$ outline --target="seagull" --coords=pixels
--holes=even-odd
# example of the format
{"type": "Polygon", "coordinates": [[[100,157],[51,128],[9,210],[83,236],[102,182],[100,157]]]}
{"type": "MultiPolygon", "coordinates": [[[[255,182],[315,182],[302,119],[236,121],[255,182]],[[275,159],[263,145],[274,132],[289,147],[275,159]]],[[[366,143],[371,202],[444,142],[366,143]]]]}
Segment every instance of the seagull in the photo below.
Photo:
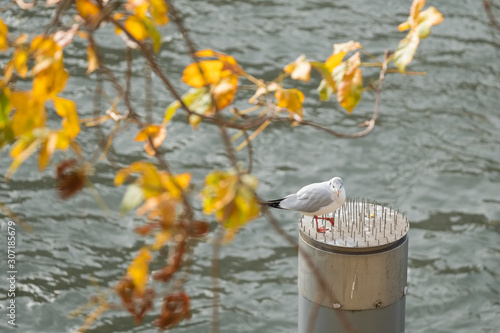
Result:
{"type": "Polygon", "coordinates": [[[325,182],[309,184],[300,189],[297,193],[289,194],[283,198],[264,202],[261,204],[275,208],[297,211],[304,215],[311,216],[315,219],[317,232],[324,233],[328,230],[324,227],[318,228],[318,219],[328,220],[334,227],[334,218],[318,217],[318,215],[325,215],[334,212],[345,202],[346,194],[341,177],[335,177],[330,180],[325,182]]]}

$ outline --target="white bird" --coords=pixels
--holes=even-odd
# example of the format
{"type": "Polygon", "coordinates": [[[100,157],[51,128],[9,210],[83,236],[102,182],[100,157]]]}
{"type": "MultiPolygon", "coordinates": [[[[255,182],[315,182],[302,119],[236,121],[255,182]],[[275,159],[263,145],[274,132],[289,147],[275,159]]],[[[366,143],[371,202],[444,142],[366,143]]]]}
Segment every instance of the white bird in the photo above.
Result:
{"type": "Polygon", "coordinates": [[[316,222],[316,228],[318,232],[323,233],[327,231],[324,227],[318,228],[318,219],[324,219],[330,221],[333,228],[334,222],[334,218],[322,217],[317,216],[324,215],[334,212],[345,202],[346,194],[341,177],[334,177],[331,180],[319,183],[314,183],[303,187],[296,193],[290,194],[283,198],[264,202],[261,204],[276,208],[297,211],[304,215],[313,216],[316,222]]]}

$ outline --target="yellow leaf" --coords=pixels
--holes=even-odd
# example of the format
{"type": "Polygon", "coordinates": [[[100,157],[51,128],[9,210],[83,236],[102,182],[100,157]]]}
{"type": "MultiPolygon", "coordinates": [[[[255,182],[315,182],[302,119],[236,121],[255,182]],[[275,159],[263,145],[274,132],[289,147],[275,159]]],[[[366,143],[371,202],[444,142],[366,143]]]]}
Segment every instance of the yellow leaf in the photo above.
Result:
{"type": "Polygon", "coordinates": [[[137,141],[146,141],[144,146],[145,150],[150,156],[154,156],[156,154],[156,150],[162,143],[166,137],[166,130],[164,126],[158,125],[151,125],[147,127],[142,129],[141,129],[137,135],[134,140],[137,141]],[[151,145],[150,140],[152,141],[154,148],[151,145]]]}
{"type": "Polygon", "coordinates": [[[242,175],[239,180],[235,172],[213,171],[205,177],[205,186],[202,191],[203,203],[203,211],[206,215],[214,213],[218,222],[228,229],[226,240],[230,239],[242,226],[259,215],[260,211],[260,206],[254,192],[257,185],[257,179],[250,175],[242,175]]]}
{"type": "Polygon", "coordinates": [[[64,130],[61,130],[57,132],[58,134],[57,139],[56,148],[60,150],[65,150],[73,143],[74,143],[64,130]]]}
{"type": "Polygon", "coordinates": [[[58,133],[56,132],[53,132],[49,133],[45,141],[42,143],[39,156],[39,168],[40,170],[44,170],[48,164],[52,155],[53,155],[54,151],[55,151],[58,138],[58,133]]]}
{"type": "Polygon", "coordinates": [[[62,48],[53,40],[51,36],[41,35],[37,35],[32,41],[30,47],[30,51],[34,56],[36,61],[39,62],[47,57],[53,58],[54,61],[58,60],[62,58],[62,48]]]}
{"type": "MultiPolygon", "coordinates": [[[[304,100],[304,94],[299,90],[294,88],[292,89],[280,89],[275,92],[275,97],[278,102],[278,107],[282,108],[286,108],[286,109],[300,118],[303,116],[303,111],[302,104],[304,100]]],[[[296,116],[290,115],[294,118],[296,116]]]]}
{"type": "Polygon", "coordinates": [[[177,100],[173,102],[167,107],[167,108],[164,115],[164,119],[162,123],[162,126],[166,126],[167,123],[170,122],[170,121],[175,114],[177,110],[181,105],[181,103],[177,100]]]}
{"type": "Polygon", "coordinates": [[[164,171],[161,175],[161,179],[163,187],[168,191],[173,198],[177,199],[181,199],[181,191],[184,192],[188,187],[190,183],[191,177],[191,173],[185,173],[172,176],[164,171]]]}
{"type": "Polygon", "coordinates": [[[88,47],[87,45],[87,57],[88,65],[86,73],[87,75],[93,72],[99,65],[98,58],[93,48],[89,45],[88,47]]]}
{"type": "Polygon", "coordinates": [[[410,23],[407,21],[402,23],[398,26],[398,31],[402,32],[403,31],[410,29],[410,23]]]}
{"type": "Polygon", "coordinates": [[[55,97],[54,102],[55,108],[59,116],[63,117],[62,125],[66,134],[67,134],[69,138],[73,139],[80,133],[80,128],[77,111],[75,102],[74,101],[58,97],[55,97]]]}
{"type": "Polygon", "coordinates": [[[200,88],[204,86],[219,82],[223,74],[222,72],[224,64],[221,60],[205,60],[198,63],[193,63],[187,66],[183,72],[182,81],[191,86],[196,88],[200,88]],[[200,72],[200,67],[202,72],[200,72]]]}
{"type": "MultiPolygon", "coordinates": [[[[312,61],[310,63],[313,68],[320,73],[323,79],[320,83],[319,87],[317,89],[320,94],[320,100],[324,101],[325,100],[329,99],[331,93],[336,92],[336,85],[334,80],[332,76],[332,70],[329,70],[327,66],[320,62],[312,61]]],[[[336,64],[334,68],[337,66],[336,64]]]]}
{"type": "Polygon", "coordinates": [[[337,100],[341,106],[345,108],[350,113],[360,101],[363,89],[363,81],[362,72],[360,68],[360,53],[356,52],[345,62],[334,71],[337,88],[337,100]]]}
{"type": "Polygon", "coordinates": [[[215,211],[223,209],[226,206],[234,199],[235,193],[235,187],[237,180],[237,175],[234,173],[219,171],[213,171],[206,176],[205,181],[205,186],[202,191],[203,203],[203,212],[208,215],[215,211]]]}
{"type": "Polygon", "coordinates": [[[351,41],[344,43],[338,44],[334,44],[333,48],[334,48],[333,54],[325,61],[325,65],[331,74],[332,70],[340,64],[347,53],[351,52],[360,48],[361,48],[361,44],[357,42],[351,41]]]}
{"type": "Polygon", "coordinates": [[[17,137],[30,132],[35,128],[43,127],[45,126],[46,116],[44,104],[38,103],[32,96],[31,92],[12,92],[10,96],[10,102],[15,111],[12,119],[14,135],[17,137]]]}
{"type": "Polygon", "coordinates": [[[14,52],[13,59],[12,58],[14,68],[21,78],[26,78],[28,72],[28,68],[27,63],[29,54],[27,49],[21,46],[22,47],[17,47],[14,52]]]}
{"type": "Polygon", "coordinates": [[[42,138],[36,137],[33,135],[25,135],[20,137],[13,146],[10,152],[10,156],[14,159],[7,171],[5,176],[6,180],[10,179],[14,173],[24,161],[38,149],[43,140],[42,138]]]}
{"type": "Polygon", "coordinates": [[[154,23],[148,17],[144,17],[143,20],[144,25],[152,41],[154,53],[158,53],[159,50],[161,45],[161,36],[154,23]]]}
{"type": "Polygon", "coordinates": [[[292,63],[285,66],[284,71],[287,73],[291,73],[291,78],[297,80],[308,82],[310,81],[311,63],[306,60],[306,56],[305,55],[301,55],[292,63]]]}
{"type": "Polygon", "coordinates": [[[128,0],[126,4],[125,3],[125,8],[129,11],[134,13],[135,16],[141,19],[142,19],[146,16],[146,12],[149,6],[149,4],[147,0],[128,0]]]}
{"type": "Polygon", "coordinates": [[[61,92],[65,87],[69,75],[64,68],[63,65],[62,59],[52,64],[47,68],[40,72],[34,77],[33,82],[33,98],[39,102],[44,103],[47,99],[51,99],[55,98],[57,94],[61,92]]]}
{"type": "Polygon", "coordinates": [[[340,105],[345,108],[348,112],[352,112],[352,111],[360,101],[363,89],[363,80],[361,68],[357,68],[353,73],[344,76],[344,78],[338,87],[337,95],[337,99],[340,105]]]}
{"type": "Polygon", "coordinates": [[[139,18],[135,16],[131,16],[125,20],[125,27],[128,32],[136,39],[139,41],[145,40],[145,39],[150,36],[145,26],[143,21],[139,18]]]}
{"type": "Polygon", "coordinates": [[[76,8],[81,17],[82,17],[86,20],[88,20],[99,13],[100,9],[95,3],[89,0],[76,0],[76,8]]]}
{"type": "Polygon", "coordinates": [[[144,294],[145,288],[148,280],[149,268],[149,263],[152,259],[150,251],[143,247],[128,267],[127,274],[131,279],[134,286],[134,291],[136,295],[140,297],[144,294]]]}
{"type": "Polygon", "coordinates": [[[420,41],[418,34],[414,31],[410,31],[407,36],[400,42],[398,47],[394,54],[394,63],[396,67],[400,70],[400,72],[404,73],[407,65],[411,62],[414,56],[420,41]]]}
{"type": "Polygon", "coordinates": [[[203,49],[205,50],[200,50],[195,53],[196,56],[199,57],[210,57],[215,56],[215,52],[213,50],[209,49],[203,49]]]}
{"type": "Polygon", "coordinates": [[[150,6],[149,10],[153,19],[156,24],[160,25],[164,25],[168,23],[169,21],[168,14],[167,16],[168,7],[165,1],[163,0],[150,0],[150,6]]]}
{"type": "Polygon", "coordinates": [[[221,110],[231,104],[233,100],[237,90],[238,82],[238,76],[233,74],[220,80],[217,84],[214,84],[211,90],[212,94],[217,106],[217,110],[221,110]]]}
{"type": "Polygon", "coordinates": [[[122,185],[127,178],[133,173],[139,173],[140,175],[136,182],[142,189],[144,194],[144,198],[148,198],[160,195],[164,191],[161,182],[161,178],[159,173],[155,166],[151,163],[147,162],[138,161],[133,163],[127,167],[120,170],[116,174],[114,182],[116,186],[122,185]]]}
{"type": "Polygon", "coordinates": [[[4,51],[8,49],[8,42],[7,38],[8,32],[8,28],[1,18],[0,19],[0,51],[4,51]]]}

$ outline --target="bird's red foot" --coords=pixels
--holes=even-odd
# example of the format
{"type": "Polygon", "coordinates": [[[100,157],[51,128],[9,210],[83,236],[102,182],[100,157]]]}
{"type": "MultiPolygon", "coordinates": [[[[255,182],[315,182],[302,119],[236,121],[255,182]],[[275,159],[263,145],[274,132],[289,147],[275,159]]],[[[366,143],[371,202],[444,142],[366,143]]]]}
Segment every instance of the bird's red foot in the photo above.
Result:
{"type": "Polygon", "coordinates": [[[328,229],[324,227],[319,227],[318,229],[317,227],[317,232],[320,233],[326,233],[324,232],[328,231],[328,229]]]}
{"type": "Polygon", "coordinates": [[[318,234],[319,233],[324,233],[329,230],[325,227],[318,227],[318,219],[328,220],[331,224],[333,229],[334,223],[334,218],[323,217],[319,217],[315,215],[314,218],[316,222],[316,226],[318,234]]]}
{"type": "Polygon", "coordinates": [[[318,219],[328,220],[331,224],[333,229],[334,225],[334,221],[335,222],[333,217],[322,217],[314,216],[315,222],[316,220],[316,224],[317,232],[320,233],[324,233],[329,230],[325,227],[318,227],[318,219]]]}

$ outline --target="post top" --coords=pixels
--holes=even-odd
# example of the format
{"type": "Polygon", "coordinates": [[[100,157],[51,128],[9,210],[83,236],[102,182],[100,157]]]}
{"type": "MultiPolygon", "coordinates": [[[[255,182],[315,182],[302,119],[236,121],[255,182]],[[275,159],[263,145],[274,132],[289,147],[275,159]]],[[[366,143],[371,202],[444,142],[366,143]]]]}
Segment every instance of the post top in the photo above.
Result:
{"type": "Polygon", "coordinates": [[[396,246],[403,241],[407,234],[409,229],[409,223],[407,218],[401,213],[389,207],[377,203],[364,198],[348,198],[344,204],[335,212],[318,218],[318,224],[320,231],[317,230],[314,217],[308,216],[302,216],[298,223],[300,233],[304,241],[314,246],[329,252],[342,252],[355,254],[357,252],[371,252],[382,251],[396,246]],[[333,216],[335,222],[333,228],[329,221],[321,217],[332,218],[333,216]],[[322,226],[326,232],[321,232],[322,226]]]}

